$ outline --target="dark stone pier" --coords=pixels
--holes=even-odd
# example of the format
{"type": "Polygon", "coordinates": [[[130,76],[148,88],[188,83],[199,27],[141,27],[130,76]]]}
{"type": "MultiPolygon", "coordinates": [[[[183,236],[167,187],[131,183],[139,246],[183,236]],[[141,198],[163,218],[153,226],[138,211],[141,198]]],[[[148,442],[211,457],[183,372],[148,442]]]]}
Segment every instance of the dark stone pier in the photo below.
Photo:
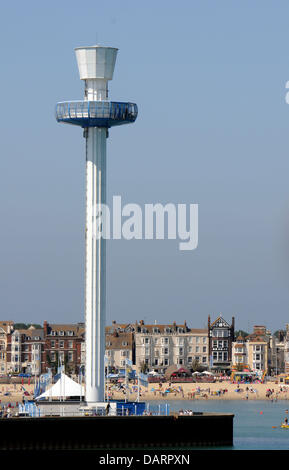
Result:
{"type": "Polygon", "coordinates": [[[0,450],[79,450],[116,449],[164,449],[177,448],[188,449],[196,447],[202,447],[233,446],[233,414],[207,413],[196,413],[192,415],[148,416],[98,416],[76,417],[42,417],[38,418],[20,417],[0,420],[0,450]]]}

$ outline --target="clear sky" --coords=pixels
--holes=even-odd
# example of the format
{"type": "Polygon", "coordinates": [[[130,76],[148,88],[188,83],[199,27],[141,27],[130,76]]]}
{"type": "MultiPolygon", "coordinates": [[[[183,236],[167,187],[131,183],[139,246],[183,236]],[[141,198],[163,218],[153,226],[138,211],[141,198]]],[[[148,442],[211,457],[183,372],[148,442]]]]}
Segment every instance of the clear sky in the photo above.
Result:
{"type": "Polygon", "coordinates": [[[186,322],[193,327],[200,328],[206,325],[208,313],[214,320],[220,313],[229,321],[236,316],[236,328],[251,330],[254,324],[264,324],[274,332],[289,322],[289,106],[285,101],[285,85],[289,78],[289,1],[243,0],[227,0],[96,1],[52,0],[47,2],[29,1],[2,2],[0,20],[1,59],[0,222],[0,318],[23,322],[75,322],[84,320],[84,263],[85,153],[81,129],[56,123],[54,113],[57,101],[83,99],[83,84],[79,79],[73,47],[97,44],[119,48],[114,78],[109,87],[111,100],[137,102],[140,114],[135,124],[110,130],[108,146],[108,196],[121,195],[124,203],[199,203],[199,245],[195,251],[179,251],[175,240],[112,241],[108,242],[107,283],[107,321],[186,322]]]}

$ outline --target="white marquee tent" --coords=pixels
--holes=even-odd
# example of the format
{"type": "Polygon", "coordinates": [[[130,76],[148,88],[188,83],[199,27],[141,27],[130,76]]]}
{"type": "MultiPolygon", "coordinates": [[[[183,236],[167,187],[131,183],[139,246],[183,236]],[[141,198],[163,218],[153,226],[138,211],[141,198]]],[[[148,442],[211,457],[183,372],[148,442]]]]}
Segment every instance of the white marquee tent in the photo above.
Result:
{"type": "Polygon", "coordinates": [[[74,381],[69,377],[62,372],[59,380],[50,388],[36,398],[36,400],[43,398],[54,398],[63,399],[69,397],[77,397],[84,396],[84,386],[74,381]]]}

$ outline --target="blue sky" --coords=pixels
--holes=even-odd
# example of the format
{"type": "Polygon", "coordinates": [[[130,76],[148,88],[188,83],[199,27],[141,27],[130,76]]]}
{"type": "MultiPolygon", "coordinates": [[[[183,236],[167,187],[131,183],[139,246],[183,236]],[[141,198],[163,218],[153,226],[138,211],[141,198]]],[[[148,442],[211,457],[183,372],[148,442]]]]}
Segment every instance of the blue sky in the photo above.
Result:
{"type": "Polygon", "coordinates": [[[54,110],[57,101],[83,99],[83,84],[79,79],[73,47],[97,43],[119,48],[114,78],[109,87],[111,100],[137,102],[140,113],[135,124],[110,130],[108,146],[108,196],[121,195],[124,203],[199,203],[199,247],[191,252],[180,252],[175,240],[112,241],[108,242],[107,283],[107,320],[159,322],[186,321],[193,327],[205,327],[209,313],[213,319],[221,313],[228,320],[235,315],[237,328],[251,330],[254,324],[264,324],[273,331],[289,323],[289,197],[288,173],[289,106],[285,102],[285,85],[289,78],[288,20],[289,6],[287,1],[215,1],[211,0],[140,2],[126,0],[105,2],[87,0],[85,4],[74,1],[27,2],[5,2],[1,7],[0,27],[1,61],[0,219],[1,223],[0,254],[0,318],[31,322],[76,322],[84,319],[84,248],[85,170],[84,140],[80,129],[55,123],[54,110]]]}

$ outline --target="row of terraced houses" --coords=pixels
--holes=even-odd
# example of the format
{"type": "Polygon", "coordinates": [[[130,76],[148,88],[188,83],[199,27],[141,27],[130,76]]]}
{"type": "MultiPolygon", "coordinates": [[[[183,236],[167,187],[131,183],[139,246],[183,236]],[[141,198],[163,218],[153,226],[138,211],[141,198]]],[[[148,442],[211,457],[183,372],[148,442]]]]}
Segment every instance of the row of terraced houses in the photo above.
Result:
{"type": "MultiPolygon", "coordinates": [[[[275,337],[263,326],[255,326],[252,333],[244,336],[235,336],[235,318],[229,323],[220,315],[212,322],[209,315],[207,328],[199,329],[190,328],[185,321],[183,324],[146,324],[142,321],[126,324],[114,322],[106,328],[106,364],[110,372],[125,367],[126,359],[131,360],[138,370],[153,370],[162,374],[171,365],[191,371],[200,369],[227,373],[233,369],[248,369],[254,372],[262,372],[273,375],[289,371],[289,326],[286,327],[286,334],[275,337]]],[[[85,328],[83,323],[71,324],[49,324],[46,320],[42,328],[30,327],[26,329],[18,329],[12,321],[0,321],[0,375],[8,374],[29,373],[37,376],[49,369],[56,369],[60,362],[65,365],[66,372],[76,374],[85,367],[85,328]]]]}

